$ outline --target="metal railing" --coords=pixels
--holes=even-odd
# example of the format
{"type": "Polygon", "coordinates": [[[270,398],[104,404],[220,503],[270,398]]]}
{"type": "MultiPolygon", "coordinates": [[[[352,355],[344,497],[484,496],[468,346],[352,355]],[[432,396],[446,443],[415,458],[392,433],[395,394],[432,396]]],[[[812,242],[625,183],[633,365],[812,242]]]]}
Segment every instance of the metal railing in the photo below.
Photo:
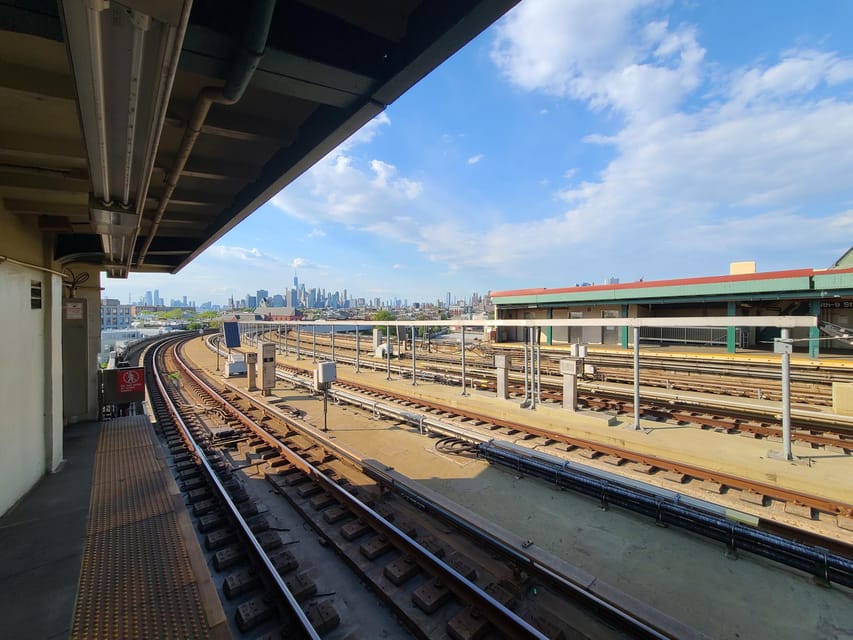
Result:
{"type": "MultiPolygon", "coordinates": [[[[713,346],[727,346],[727,329],[723,327],[640,327],[640,340],[647,342],[690,344],[713,346]]],[[[736,333],[736,343],[741,347],[745,347],[746,336],[744,332],[738,329],[736,333]]]]}

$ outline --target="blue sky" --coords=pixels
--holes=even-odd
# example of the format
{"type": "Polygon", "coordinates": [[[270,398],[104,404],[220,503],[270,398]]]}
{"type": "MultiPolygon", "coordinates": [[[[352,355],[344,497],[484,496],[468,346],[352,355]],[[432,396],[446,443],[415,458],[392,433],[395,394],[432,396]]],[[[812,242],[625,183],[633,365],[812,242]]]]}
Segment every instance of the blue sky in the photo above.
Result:
{"type": "Polygon", "coordinates": [[[103,279],[106,297],[135,298],[156,287],[165,299],[181,296],[220,304],[260,288],[282,293],[297,272],[301,282],[358,296],[428,301],[512,288],[569,286],[614,277],[628,281],[726,274],[732,261],[755,260],[760,271],[829,266],[853,243],[853,3],[775,1],[523,0],[518,6],[174,277],[134,274],[126,281],[103,279]]]}

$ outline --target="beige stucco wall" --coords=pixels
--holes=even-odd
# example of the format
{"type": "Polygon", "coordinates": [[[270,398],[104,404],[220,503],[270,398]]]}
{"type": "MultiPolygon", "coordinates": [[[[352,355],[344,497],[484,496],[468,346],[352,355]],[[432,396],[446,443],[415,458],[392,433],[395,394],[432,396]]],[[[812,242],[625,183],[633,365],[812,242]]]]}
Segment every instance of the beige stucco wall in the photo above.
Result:
{"type": "MultiPolygon", "coordinates": [[[[86,350],[85,360],[78,362],[75,368],[75,375],[86,376],[86,394],[85,411],[70,411],[68,406],[82,404],[66,402],[64,410],[65,423],[96,420],[98,416],[97,380],[98,356],[101,338],[100,312],[101,298],[100,275],[98,266],[79,263],[65,265],[68,271],[78,277],[85,273],[89,275],[88,280],[75,289],[73,293],[73,299],[82,299],[86,300],[88,346],[86,350]]],[[[66,286],[66,296],[70,297],[72,293],[66,286]]]]}
{"type": "MultiPolygon", "coordinates": [[[[26,493],[44,473],[55,469],[62,459],[61,358],[58,305],[61,294],[60,277],[33,268],[2,261],[0,267],[0,360],[3,366],[0,382],[0,434],[3,444],[0,448],[0,514],[4,512],[26,493]],[[31,285],[34,281],[42,285],[42,309],[30,309],[31,285]]],[[[48,248],[37,228],[35,219],[21,219],[0,211],[0,255],[33,264],[53,268],[53,264],[46,264],[45,256],[49,255],[48,248]]]]}
{"type": "Polygon", "coordinates": [[[52,261],[52,238],[38,231],[36,216],[15,216],[0,209],[0,310],[0,436],[4,445],[0,448],[0,514],[4,513],[22,497],[44,474],[55,471],[63,461],[63,417],[68,421],[95,420],[98,415],[96,358],[100,347],[100,274],[97,266],[67,264],[76,274],[89,273],[89,279],[76,292],[76,297],[88,300],[86,342],[81,351],[86,354],[74,367],[75,375],[84,376],[85,409],[72,416],[64,415],[62,351],[63,347],[62,315],[63,299],[71,294],[60,275],[47,272],[38,267],[60,272],[65,267],[52,261]],[[31,286],[40,282],[42,290],[42,309],[31,309],[31,286]],[[12,259],[26,264],[15,264],[12,259]]]}

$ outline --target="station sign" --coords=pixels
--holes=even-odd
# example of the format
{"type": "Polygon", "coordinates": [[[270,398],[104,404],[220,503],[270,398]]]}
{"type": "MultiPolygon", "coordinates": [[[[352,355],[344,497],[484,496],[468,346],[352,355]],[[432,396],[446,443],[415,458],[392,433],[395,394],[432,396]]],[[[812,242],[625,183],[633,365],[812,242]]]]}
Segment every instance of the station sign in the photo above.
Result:
{"type": "Polygon", "coordinates": [[[241,346],[239,328],[238,322],[224,322],[223,324],[226,346],[228,348],[237,348],[241,346]]]}

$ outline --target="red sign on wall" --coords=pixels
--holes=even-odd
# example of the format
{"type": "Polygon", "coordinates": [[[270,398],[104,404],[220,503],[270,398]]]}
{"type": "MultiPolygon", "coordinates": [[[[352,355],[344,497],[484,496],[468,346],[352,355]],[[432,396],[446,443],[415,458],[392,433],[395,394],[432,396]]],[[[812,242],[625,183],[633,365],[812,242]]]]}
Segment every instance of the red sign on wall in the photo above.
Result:
{"type": "Polygon", "coordinates": [[[137,368],[119,369],[117,375],[118,393],[121,394],[144,392],[145,388],[144,383],[144,376],[143,374],[144,368],[137,368]]]}

